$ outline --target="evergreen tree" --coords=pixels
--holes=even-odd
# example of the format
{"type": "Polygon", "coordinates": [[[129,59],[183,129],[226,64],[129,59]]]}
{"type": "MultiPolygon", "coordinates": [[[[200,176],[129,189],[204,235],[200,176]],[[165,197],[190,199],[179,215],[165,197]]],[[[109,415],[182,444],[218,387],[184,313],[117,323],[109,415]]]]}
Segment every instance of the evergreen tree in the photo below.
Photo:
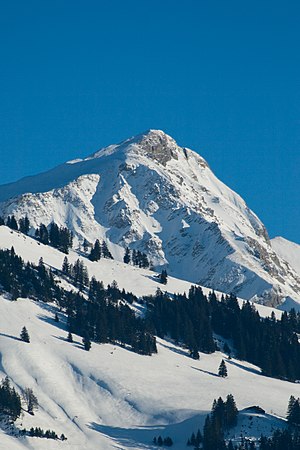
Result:
{"type": "Polygon", "coordinates": [[[157,444],[158,446],[162,446],[163,444],[163,440],[161,436],[158,436],[157,440],[157,444]]]}
{"type": "Polygon", "coordinates": [[[8,216],[7,221],[7,226],[12,229],[18,231],[18,224],[16,220],[14,215],[10,216],[8,216]]]}
{"type": "Polygon", "coordinates": [[[28,218],[27,215],[25,217],[20,219],[19,222],[19,230],[23,233],[27,235],[29,231],[30,227],[30,223],[28,218]]]}
{"type": "Polygon", "coordinates": [[[138,265],[137,252],[135,249],[133,249],[132,254],[132,259],[131,257],[132,261],[133,266],[134,265],[138,265]]]}
{"type": "Polygon", "coordinates": [[[102,252],[100,242],[98,239],[95,242],[93,247],[92,248],[90,253],[89,258],[91,261],[96,261],[100,260],[101,256],[102,256],[102,252]]]}
{"type": "Polygon", "coordinates": [[[296,425],[300,425],[300,398],[296,399],[292,396],[291,395],[288,406],[288,410],[287,419],[290,424],[296,425]]]}
{"type": "Polygon", "coordinates": [[[25,326],[24,326],[21,331],[20,337],[22,341],[27,342],[25,343],[30,343],[30,339],[29,334],[25,326]]]}
{"type": "Polygon", "coordinates": [[[125,254],[123,259],[124,263],[129,264],[130,264],[131,259],[130,252],[129,248],[127,247],[126,246],[125,254]]]}
{"type": "Polygon", "coordinates": [[[31,388],[27,388],[22,392],[22,396],[27,408],[27,412],[31,414],[32,415],[34,414],[34,410],[38,409],[38,402],[37,398],[34,394],[32,389],[31,388]]]}
{"type": "Polygon", "coordinates": [[[103,257],[107,259],[113,259],[113,257],[109,250],[105,241],[102,242],[102,246],[101,248],[103,257]]]}
{"type": "Polygon", "coordinates": [[[238,412],[234,398],[232,394],[228,394],[226,399],[225,406],[225,411],[224,426],[226,429],[235,426],[237,422],[238,412]]]}
{"type": "Polygon", "coordinates": [[[35,231],[35,237],[42,243],[46,245],[50,244],[49,243],[49,233],[47,228],[44,224],[40,224],[39,228],[35,231]]]}
{"type": "Polygon", "coordinates": [[[227,372],[227,368],[224,360],[222,358],[222,360],[219,367],[218,372],[218,374],[219,376],[224,378],[227,377],[228,373],[227,372]]]}
{"type": "Polygon", "coordinates": [[[168,278],[167,272],[164,268],[161,273],[159,278],[161,283],[165,285],[167,284],[167,276],[168,278]]]}
{"type": "Polygon", "coordinates": [[[62,272],[67,275],[71,274],[70,273],[70,266],[67,256],[65,256],[63,262],[62,268],[62,272]]]}
{"type": "Polygon", "coordinates": [[[0,413],[6,416],[13,421],[14,421],[20,416],[21,412],[21,400],[19,394],[15,390],[10,384],[8,377],[7,377],[0,383],[0,413]]]}

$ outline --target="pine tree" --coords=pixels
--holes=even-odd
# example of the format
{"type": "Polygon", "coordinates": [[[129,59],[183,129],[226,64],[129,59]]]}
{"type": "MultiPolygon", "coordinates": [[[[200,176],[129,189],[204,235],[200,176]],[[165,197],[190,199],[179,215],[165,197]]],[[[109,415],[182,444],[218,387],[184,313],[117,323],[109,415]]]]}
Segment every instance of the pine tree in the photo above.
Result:
{"type": "Polygon", "coordinates": [[[34,414],[34,410],[38,409],[38,402],[37,398],[34,394],[32,389],[31,388],[27,388],[23,391],[22,396],[27,408],[27,412],[31,414],[32,415],[34,414]]]}
{"type": "Polygon", "coordinates": [[[158,436],[157,440],[157,444],[158,446],[162,446],[163,444],[163,440],[161,436],[158,436]]]}
{"type": "Polygon", "coordinates": [[[47,228],[44,224],[40,224],[39,228],[35,231],[35,237],[42,243],[46,245],[50,244],[49,243],[49,233],[47,228]]]}
{"type": "Polygon", "coordinates": [[[235,426],[237,422],[238,412],[234,398],[232,394],[228,394],[226,399],[225,406],[225,417],[224,424],[225,428],[229,428],[235,426]]]}
{"type": "Polygon", "coordinates": [[[130,264],[131,259],[130,252],[129,248],[127,247],[126,246],[125,254],[123,259],[124,263],[129,264],[130,264]]]}
{"type": "Polygon", "coordinates": [[[105,241],[102,242],[102,246],[101,248],[103,257],[107,259],[113,259],[113,257],[109,250],[105,241]]]}
{"type": "Polygon", "coordinates": [[[168,278],[167,271],[164,269],[163,269],[160,275],[160,281],[161,283],[166,285],[167,283],[167,276],[168,278]]]}
{"type": "Polygon", "coordinates": [[[23,233],[27,235],[29,231],[30,227],[30,223],[28,218],[26,214],[25,218],[21,218],[19,221],[19,230],[23,233]]]}
{"type": "Polygon", "coordinates": [[[292,395],[291,395],[289,400],[287,412],[287,417],[286,417],[288,421],[289,422],[291,423],[292,422],[291,418],[292,419],[293,410],[296,400],[296,398],[292,395]]]}
{"type": "Polygon", "coordinates": [[[227,377],[228,373],[227,372],[227,368],[224,360],[222,358],[222,360],[219,367],[218,372],[218,374],[219,376],[224,378],[227,377]]]}
{"type": "Polygon", "coordinates": [[[102,256],[102,252],[101,248],[100,241],[97,239],[94,244],[93,248],[92,248],[90,253],[89,258],[91,261],[96,261],[100,260],[101,256],[102,256]]]}
{"type": "Polygon", "coordinates": [[[288,413],[287,418],[289,423],[295,425],[300,425],[300,398],[296,399],[292,396],[291,395],[288,407],[288,413]]]}
{"type": "Polygon", "coordinates": [[[70,271],[70,266],[67,256],[65,256],[63,262],[62,268],[62,272],[67,275],[69,275],[70,271]]]}
{"type": "Polygon", "coordinates": [[[30,339],[29,334],[25,326],[24,326],[21,331],[20,337],[22,341],[29,343],[30,343],[30,339]]]}
{"type": "Polygon", "coordinates": [[[14,215],[10,216],[8,216],[7,221],[7,226],[12,229],[17,231],[18,229],[18,224],[16,220],[14,215]]]}

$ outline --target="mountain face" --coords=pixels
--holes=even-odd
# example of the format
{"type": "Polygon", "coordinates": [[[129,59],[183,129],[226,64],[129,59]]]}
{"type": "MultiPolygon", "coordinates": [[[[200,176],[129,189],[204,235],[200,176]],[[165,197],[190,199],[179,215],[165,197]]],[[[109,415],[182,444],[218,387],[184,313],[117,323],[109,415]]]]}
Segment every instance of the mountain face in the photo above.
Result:
{"type": "Polygon", "coordinates": [[[171,275],[228,293],[233,292],[240,297],[275,306],[287,302],[300,302],[300,276],[270,242],[266,229],[259,219],[247,206],[242,198],[217,179],[203,158],[191,150],[181,147],[170,137],[161,131],[151,130],[145,133],[116,145],[106,147],[87,158],[70,161],[47,172],[6,185],[0,186],[0,214],[6,217],[12,214],[19,218],[27,214],[32,226],[31,233],[41,222],[48,226],[53,220],[59,225],[66,226],[75,233],[75,246],[79,246],[85,237],[91,244],[96,238],[105,239],[111,252],[116,259],[122,260],[126,246],[146,253],[156,269],[166,268],[171,275]]]}
{"type": "Polygon", "coordinates": [[[272,246],[276,253],[290,264],[291,267],[300,275],[300,245],[290,241],[282,237],[276,237],[271,240],[272,246]]]}

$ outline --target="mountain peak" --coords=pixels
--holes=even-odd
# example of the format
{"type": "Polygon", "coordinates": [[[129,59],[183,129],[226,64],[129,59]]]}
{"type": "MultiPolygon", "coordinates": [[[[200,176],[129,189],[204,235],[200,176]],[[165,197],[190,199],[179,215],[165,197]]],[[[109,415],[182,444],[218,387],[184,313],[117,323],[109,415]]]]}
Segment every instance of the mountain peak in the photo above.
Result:
{"type": "Polygon", "coordinates": [[[91,159],[106,156],[115,152],[124,151],[127,153],[132,153],[147,157],[147,158],[155,160],[164,165],[172,159],[178,160],[178,153],[184,150],[178,146],[178,145],[174,139],[163,131],[154,129],[149,129],[144,132],[123,141],[116,145],[111,145],[107,147],[103,148],[86,159],[91,159]]]}
{"type": "Polygon", "coordinates": [[[148,158],[157,160],[159,162],[164,165],[172,159],[178,160],[178,153],[181,149],[173,138],[161,130],[155,130],[151,129],[133,138],[131,143],[137,146],[138,153],[141,153],[148,158]]]}

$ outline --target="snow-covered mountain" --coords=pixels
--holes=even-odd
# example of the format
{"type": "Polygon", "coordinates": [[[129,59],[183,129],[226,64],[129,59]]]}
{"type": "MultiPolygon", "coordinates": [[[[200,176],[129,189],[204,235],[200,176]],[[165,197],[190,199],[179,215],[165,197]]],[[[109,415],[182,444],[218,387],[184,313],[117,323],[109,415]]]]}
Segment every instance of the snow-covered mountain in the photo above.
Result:
{"type": "MultiPolygon", "coordinates": [[[[172,437],[174,443],[173,450],[185,449],[187,438],[199,428],[202,429],[204,421],[214,399],[232,393],[241,411],[237,426],[230,431],[229,437],[238,443],[243,436],[259,438],[261,434],[270,435],[276,428],[283,429],[288,425],[285,419],[287,405],[290,395],[300,396],[300,384],[263,376],[260,369],[246,362],[230,358],[220,351],[210,354],[201,353],[200,360],[191,359],[187,350],[167,340],[157,339],[158,353],[152,356],[143,356],[116,345],[94,343],[89,353],[83,350],[81,336],[73,335],[73,343],[67,342],[68,327],[66,321],[66,314],[53,303],[47,303],[21,298],[13,301],[4,293],[0,293],[0,379],[7,375],[19,393],[27,387],[33,390],[39,401],[39,408],[34,416],[24,412],[15,425],[20,429],[34,427],[53,430],[58,434],[64,433],[67,438],[64,442],[26,436],[17,438],[6,432],[5,423],[0,422],[0,448],[13,450],[30,449],[49,449],[124,450],[157,449],[152,443],[154,436],[172,437]],[[217,376],[220,359],[226,359],[228,377],[224,379],[217,376]],[[29,345],[19,339],[20,330],[26,324],[31,340],[29,345]],[[244,409],[254,405],[260,405],[267,413],[244,409]],[[59,322],[54,321],[55,313],[59,318],[59,322]]],[[[82,257],[88,268],[89,273],[106,284],[115,279],[120,287],[130,291],[139,296],[154,293],[159,284],[151,271],[134,267],[120,262],[102,259],[96,263],[82,257]]],[[[1,225],[0,230],[0,249],[14,247],[16,253],[27,261],[37,263],[41,256],[47,268],[60,269],[65,254],[1,225]]],[[[165,287],[168,292],[183,292],[189,289],[190,283],[170,277],[165,287]]],[[[257,304],[260,316],[270,316],[273,309],[257,304]]],[[[72,250],[68,256],[70,262],[74,262],[78,254],[72,250]]],[[[60,284],[67,289],[67,282],[62,277],[60,284]]],[[[275,310],[278,319],[282,312],[275,310]]]]}
{"type": "Polygon", "coordinates": [[[121,260],[126,246],[146,252],[156,268],[166,267],[169,273],[180,278],[207,286],[227,293],[233,292],[239,296],[272,305],[279,305],[286,300],[300,302],[300,277],[287,261],[272,247],[265,227],[240,197],[215,177],[205,160],[192,150],[178,146],[176,142],[162,131],[151,130],[138,136],[105,148],[84,159],[70,161],[47,172],[0,187],[0,213],[6,217],[12,213],[18,218],[27,214],[33,227],[37,227],[42,222],[47,225],[54,220],[57,224],[69,227],[76,234],[75,245],[79,245],[85,238],[92,243],[98,238],[105,239],[114,257],[121,260]]]}

